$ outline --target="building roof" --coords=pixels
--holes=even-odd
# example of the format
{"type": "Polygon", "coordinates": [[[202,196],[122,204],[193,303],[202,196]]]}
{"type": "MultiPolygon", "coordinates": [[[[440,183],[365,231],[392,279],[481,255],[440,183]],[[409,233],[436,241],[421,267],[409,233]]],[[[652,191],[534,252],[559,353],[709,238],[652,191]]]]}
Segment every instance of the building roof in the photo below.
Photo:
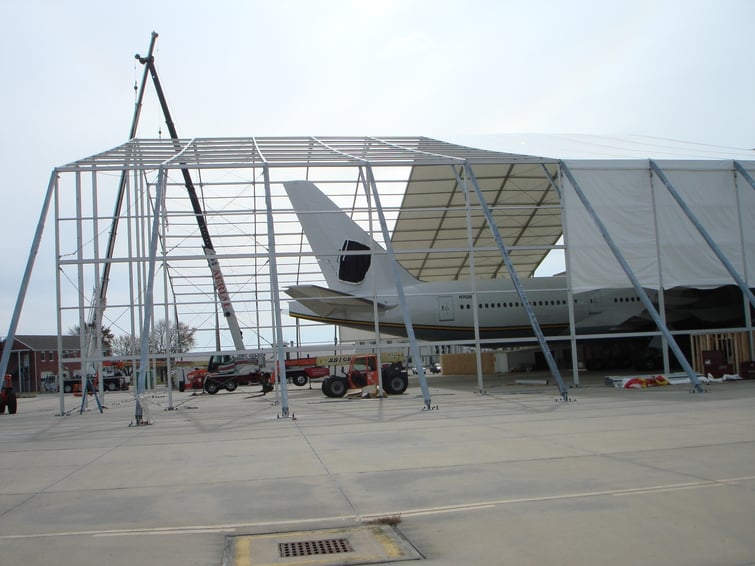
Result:
{"type": "MultiPolygon", "coordinates": [[[[22,344],[32,351],[56,351],[58,347],[58,336],[54,335],[15,335],[15,341],[22,344]]],[[[63,350],[77,350],[80,345],[79,336],[62,336],[63,350]]]]}

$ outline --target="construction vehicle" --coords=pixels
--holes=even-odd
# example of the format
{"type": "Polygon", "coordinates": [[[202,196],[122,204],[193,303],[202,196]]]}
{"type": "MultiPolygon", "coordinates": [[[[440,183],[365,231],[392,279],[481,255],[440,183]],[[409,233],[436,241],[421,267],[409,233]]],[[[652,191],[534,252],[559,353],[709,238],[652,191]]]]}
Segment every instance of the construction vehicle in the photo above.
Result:
{"type": "Polygon", "coordinates": [[[212,355],[206,369],[198,369],[187,373],[186,389],[202,389],[209,394],[213,395],[222,389],[232,392],[236,390],[239,385],[253,385],[258,384],[262,386],[264,393],[273,390],[270,374],[260,369],[260,361],[258,355],[242,356],[222,355],[212,355]]]}
{"type": "MultiPolygon", "coordinates": [[[[126,375],[126,368],[122,361],[104,361],[102,364],[102,377],[104,390],[112,392],[119,391],[128,391],[129,385],[126,375]]],[[[80,374],[70,378],[64,375],[63,386],[64,393],[70,393],[74,391],[76,385],[82,385],[81,375],[80,374]]],[[[99,375],[95,373],[93,374],[88,374],[88,377],[93,379],[93,383],[99,383],[99,375]]]]}
{"type": "Polygon", "coordinates": [[[300,387],[305,385],[312,379],[316,379],[329,377],[330,373],[329,367],[331,358],[321,357],[316,358],[301,358],[285,360],[286,376],[295,385],[300,387]]]}
{"type": "MultiPolygon", "coordinates": [[[[322,381],[322,391],[326,396],[336,398],[345,396],[348,391],[354,389],[363,389],[369,386],[379,386],[378,361],[376,354],[362,354],[351,357],[348,371],[344,371],[342,376],[331,375],[322,381]]],[[[390,395],[405,393],[408,386],[408,374],[402,362],[398,360],[383,362],[381,369],[383,391],[390,395]]],[[[386,361],[386,356],[381,357],[386,361]]]]}
{"type": "Polygon", "coordinates": [[[0,390],[0,413],[4,413],[7,405],[9,415],[17,413],[17,398],[12,386],[12,376],[9,374],[5,374],[2,386],[0,390]]]}

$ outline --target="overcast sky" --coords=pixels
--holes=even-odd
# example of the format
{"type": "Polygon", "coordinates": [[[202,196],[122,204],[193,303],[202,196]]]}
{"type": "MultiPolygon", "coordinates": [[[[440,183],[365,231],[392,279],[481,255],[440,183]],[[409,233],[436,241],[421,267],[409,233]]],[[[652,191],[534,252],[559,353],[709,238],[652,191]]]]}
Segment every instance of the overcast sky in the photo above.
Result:
{"type": "MultiPolygon", "coordinates": [[[[474,139],[511,143],[520,133],[561,134],[557,140],[585,142],[585,135],[615,140],[630,135],[736,148],[755,148],[755,76],[753,72],[755,4],[752,0],[515,1],[497,0],[318,1],[314,0],[181,1],[133,0],[124,2],[1,0],[0,11],[4,79],[0,94],[2,125],[0,170],[6,254],[0,284],[0,335],[7,331],[52,168],[125,142],[134,108],[134,84],[143,72],[133,54],[146,54],[152,30],[158,31],[156,63],[180,136],[357,135],[423,135],[451,141],[474,139]]],[[[18,334],[55,333],[53,243],[47,237],[38,259],[18,334]]],[[[148,90],[139,137],[166,136],[153,90],[148,90]]],[[[517,149],[537,153],[536,144],[517,149]]]]}

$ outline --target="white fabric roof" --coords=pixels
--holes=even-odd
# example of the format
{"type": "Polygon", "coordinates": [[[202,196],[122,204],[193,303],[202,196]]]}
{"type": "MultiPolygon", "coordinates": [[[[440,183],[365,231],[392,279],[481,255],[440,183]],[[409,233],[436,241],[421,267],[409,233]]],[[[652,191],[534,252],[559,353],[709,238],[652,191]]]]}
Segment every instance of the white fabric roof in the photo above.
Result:
{"type": "MultiPolygon", "coordinates": [[[[500,252],[481,212],[473,186],[467,182],[467,190],[470,194],[470,213],[471,229],[468,234],[463,185],[449,166],[413,167],[391,241],[397,251],[414,250],[410,254],[402,253],[398,256],[402,265],[422,280],[443,280],[470,277],[470,239],[475,249],[474,263],[476,278],[509,277],[500,252]]],[[[506,163],[474,166],[473,170],[499,230],[520,277],[530,277],[562,234],[561,212],[558,193],[550,186],[544,167],[555,177],[558,165],[550,159],[537,163],[506,163]]]]}

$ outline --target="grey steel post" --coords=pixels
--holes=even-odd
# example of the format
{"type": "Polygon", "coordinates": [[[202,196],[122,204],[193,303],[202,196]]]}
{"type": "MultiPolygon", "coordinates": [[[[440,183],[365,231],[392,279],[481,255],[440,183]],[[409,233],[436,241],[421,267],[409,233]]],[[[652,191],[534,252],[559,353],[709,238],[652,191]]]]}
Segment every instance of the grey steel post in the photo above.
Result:
{"type": "MultiPolygon", "coordinates": [[[[745,307],[745,320],[748,330],[750,360],[755,354],[755,338],[753,337],[752,320],[750,309],[745,307]]],[[[738,161],[734,161],[735,175],[735,187],[738,187],[737,179],[736,172],[738,172],[749,184],[755,190],[755,181],[746,169],[738,161]]],[[[740,231],[740,240],[742,244],[743,250],[746,250],[745,246],[744,231],[744,221],[742,213],[741,201],[738,188],[737,189],[737,200],[739,213],[740,231]]],[[[747,254],[743,253],[743,261],[745,277],[748,278],[748,271],[747,254]]]]}
{"type": "Polygon", "coordinates": [[[431,399],[422,363],[417,364],[421,359],[419,350],[403,288],[400,282],[401,277],[392,244],[384,213],[379,196],[376,183],[371,167],[368,163],[365,167],[368,181],[373,197],[388,255],[390,259],[395,279],[398,298],[403,315],[413,357],[416,367],[426,409],[431,410],[431,399]]]}
{"type": "Polygon", "coordinates": [[[531,326],[536,336],[551,373],[556,381],[563,400],[568,402],[568,390],[564,383],[538,321],[532,309],[523,287],[505,246],[504,242],[483,195],[478,182],[470,164],[466,161],[464,165],[468,177],[472,182],[485,218],[497,244],[508,270],[515,288],[530,321],[531,326]]]}
{"type": "MultiPolygon", "coordinates": [[[[374,269],[369,269],[368,274],[370,279],[372,296],[373,327],[376,338],[375,342],[378,368],[381,368],[382,361],[381,336],[379,322],[379,310],[377,296],[376,274],[374,269]]],[[[368,224],[370,240],[374,242],[373,210],[371,193],[362,167],[359,168],[358,182],[362,182],[361,183],[366,195],[368,210],[368,224]]],[[[378,378],[378,385],[380,393],[384,391],[382,372],[381,370],[377,372],[378,378]]],[[[373,254],[375,250],[371,249],[369,253],[373,254]]],[[[419,361],[415,360],[415,366],[419,361]]]]}
{"type": "Polygon", "coordinates": [[[717,244],[706,230],[675,188],[668,179],[655,161],[650,160],[650,166],[683,211],[699,232],[738,285],[753,307],[755,307],[755,296],[750,290],[746,283],[717,244]]]}
{"type": "Polygon", "coordinates": [[[39,248],[44,230],[45,223],[57,178],[57,169],[51,175],[42,209],[40,215],[27,262],[18,296],[11,319],[0,361],[0,379],[6,374],[12,347],[16,333],[18,323],[36,258],[39,248]]]}
{"type": "Polygon", "coordinates": [[[452,169],[456,178],[457,182],[463,189],[465,209],[466,227],[467,243],[469,250],[470,278],[472,296],[473,298],[472,308],[475,345],[475,351],[477,368],[478,390],[480,394],[485,394],[482,366],[479,325],[479,305],[476,280],[476,269],[473,238],[472,234],[471,217],[471,205],[466,178],[462,179],[454,164],[452,169]]]}
{"type": "Polygon", "coordinates": [[[606,227],[592,206],[565,162],[561,162],[561,168],[577,194],[586,210],[595,223],[604,239],[635,289],[640,299],[658,328],[662,332],[674,354],[697,391],[702,391],[699,379],[682,352],[673,336],[661,318],[655,307],[608,231],[606,227]]]}
{"type": "Polygon", "coordinates": [[[60,238],[60,204],[59,183],[56,179],[55,185],[54,200],[54,228],[55,236],[56,286],[56,319],[58,360],[57,365],[59,405],[60,409],[59,415],[64,417],[65,413],[64,388],[64,370],[63,361],[62,312],[62,297],[61,278],[60,259],[61,255],[60,238]]]}
{"type": "Polygon", "coordinates": [[[136,411],[135,415],[136,425],[145,422],[150,425],[149,412],[144,397],[147,371],[149,367],[149,337],[152,321],[154,293],[155,268],[159,235],[159,231],[167,174],[164,167],[160,167],[158,174],[149,248],[147,284],[143,309],[144,314],[142,324],[140,362],[137,379],[136,402],[136,411]]]}
{"type": "Polygon", "coordinates": [[[280,380],[281,404],[281,414],[284,418],[289,416],[289,407],[287,389],[287,380],[285,364],[285,355],[282,328],[282,321],[275,241],[275,235],[269,169],[266,163],[263,168],[268,238],[268,253],[270,269],[272,304],[276,337],[276,378],[280,380]]]}
{"type": "MultiPolygon", "coordinates": [[[[564,255],[566,271],[568,310],[570,335],[570,345],[572,360],[572,380],[575,387],[580,387],[579,364],[576,333],[576,325],[574,309],[574,296],[570,266],[570,257],[568,245],[569,237],[567,227],[562,221],[562,225],[564,246],[564,255]]],[[[556,191],[559,197],[561,216],[562,219],[565,215],[565,211],[564,194],[556,180],[552,177],[544,162],[541,166],[548,181],[550,186],[556,191]]]]}
{"type": "MultiPolygon", "coordinates": [[[[648,178],[652,204],[653,216],[653,224],[656,253],[658,268],[658,309],[661,319],[666,325],[666,315],[665,296],[663,274],[663,258],[661,252],[661,244],[658,237],[659,231],[659,219],[657,199],[657,189],[656,191],[652,170],[648,170],[648,178]]],[[[665,373],[670,373],[669,348],[664,336],[661,337],[663,368],[665,373]]]]}

